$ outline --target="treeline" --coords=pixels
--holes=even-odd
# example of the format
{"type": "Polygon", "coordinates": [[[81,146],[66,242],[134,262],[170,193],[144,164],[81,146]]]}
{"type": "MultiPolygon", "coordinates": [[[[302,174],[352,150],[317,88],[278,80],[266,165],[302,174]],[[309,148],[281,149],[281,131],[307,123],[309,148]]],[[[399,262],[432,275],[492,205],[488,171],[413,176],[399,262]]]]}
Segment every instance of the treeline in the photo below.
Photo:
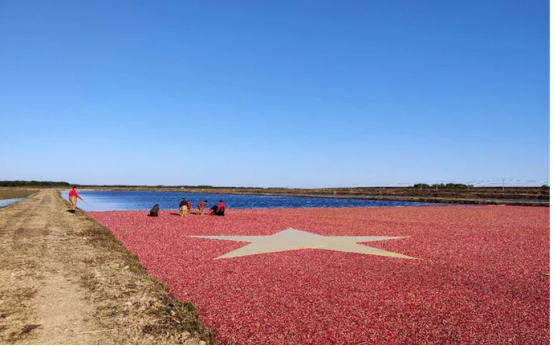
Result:
{"type": "MultiPolygon", "coordinates": [[[[469,185],[458,183],[436,184],[431,185],[423,183],[418,183],[413,186],[414,188],[425,189],[437,188],[448,189],[463,189],[474,188],[474,185],[469,185]]],[[[541,188],[546,189],[550,188],[549,187],[548,185],[542,185],[541,188]]],[[[493,187],[496,188],[500,188],[503,186],[499,186],[497,187],[493,187]]],[[[483,188],[485,187],[481,187],[479,188],[483,188]]]]}
{"type": "Polygon", "coordinates": [[[69,183],[65,182],[43,181],[36,181],[32,180],[34,181],[0,181],[0,187],[69,187],[70,185],[69,183]]]}
{"type": "Polygon", "coordinates": [[[423,183],[419,183],[412,186],[415,188],[438,188],[459,189],[464,189],[471,188],[475,187],[473,185],[469,185],[458,183],[459,184],[452,183],[442,184],[444,183],[439,184],[435,184],[431,185],[423,183]]]}

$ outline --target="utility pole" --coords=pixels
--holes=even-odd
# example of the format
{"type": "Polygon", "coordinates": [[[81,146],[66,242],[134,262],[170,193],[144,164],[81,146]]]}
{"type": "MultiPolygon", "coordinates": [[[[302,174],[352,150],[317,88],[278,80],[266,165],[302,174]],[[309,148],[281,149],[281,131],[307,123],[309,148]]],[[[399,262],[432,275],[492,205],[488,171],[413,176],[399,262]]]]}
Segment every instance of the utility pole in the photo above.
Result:
{"type": "Polygon", "coordinates": [[[505,185],[504,183],[505,179],[501,179],[503,180],[502,191],[504,191],[505,185]]]}

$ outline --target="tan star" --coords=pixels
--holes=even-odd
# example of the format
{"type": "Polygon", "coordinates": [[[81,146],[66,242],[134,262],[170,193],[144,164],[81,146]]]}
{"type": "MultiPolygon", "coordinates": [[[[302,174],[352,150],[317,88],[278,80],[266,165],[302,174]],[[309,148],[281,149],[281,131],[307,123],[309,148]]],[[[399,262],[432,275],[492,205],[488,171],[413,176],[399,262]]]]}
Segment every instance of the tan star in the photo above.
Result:
{"type": "Polygon", "coordinates": [[[220,259],[251,255],[302,249],[317,249],[356,253],[379,256],[394,257],[408,259],[417,259],[406,255],[390,252],[356,243],[375,241],[406,238],[407,237],[366,236],[324,236],[290,228],[269,236],[192,236],[198,238],[238,241],[243,242],[251,243],[216,258],[220,259]]]}

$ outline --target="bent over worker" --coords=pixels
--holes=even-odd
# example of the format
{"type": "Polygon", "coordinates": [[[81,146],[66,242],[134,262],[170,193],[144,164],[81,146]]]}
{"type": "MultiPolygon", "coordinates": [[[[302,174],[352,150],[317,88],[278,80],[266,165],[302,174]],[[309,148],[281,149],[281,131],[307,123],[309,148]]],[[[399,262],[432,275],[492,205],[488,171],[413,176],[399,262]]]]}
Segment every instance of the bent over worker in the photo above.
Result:
{"type": "Polygon", "coordinates": [[[203,202],[198,203],[197,208],[197,215],[203,215],[203,213],[204,209],[208,202],[207,200],[201,201],[203,202]]]}
{"type": "Polygon", "coordinates": [[[209,214],[211,215],[215,215],[224,216],[225,211],[226,207],[225,203],[221,200],[220,199],[218,207],[217,205],[216,207],[215,205],[210,208],[209,214]]]}
{"type": "Polygon", "coordinates": [[[71,208],[70,208],[72,213],[75,213],[76,206],[77,202],[77,198],[82,199],[77,193],[75,189],[76,189],[76,186],[73,186],[72,190],[70,190],[69,195],[69,199],[71,204],[71,208]]]}
{"type": "Polygon", "coordinates": [[[181,201],[179,205],[179,210],[180,214],[182,217],[186,217],[188,212],[189,211],[188,206],[184,198],[181,198],[181,201]]]}

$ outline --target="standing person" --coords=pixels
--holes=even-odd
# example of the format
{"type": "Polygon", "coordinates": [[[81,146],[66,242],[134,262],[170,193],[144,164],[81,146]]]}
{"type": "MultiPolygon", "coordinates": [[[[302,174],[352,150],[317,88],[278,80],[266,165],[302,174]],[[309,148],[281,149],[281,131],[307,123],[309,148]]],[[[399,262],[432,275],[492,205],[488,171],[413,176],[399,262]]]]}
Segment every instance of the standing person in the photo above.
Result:
{"type": "Polygon", "coordinates": [[[188,207],[186,202],[184,198],[181,198],[181,200],[179,206],[179,210],[180,214],[182,217],[186,217],[188,212],[188,207]]]}
{"type": "Polygon", "coordinates": [[[75,189],[76,189],[76,186],[73,186],[72,190],[70,190],[69,194],[69,198],[71,205],[71,212],[74,213],[75,213],[76,206],[77,202],[77,198],[82,199],[77,193],[75,189]]]}
{"type": "Polygon", "coordinates": [[[197,213],[197,215],[203,215],[203,212],[205,207],[208,202],[209,201],[205,200],[201,202],[200,202],[197,207],[198,208],[197,213]]]}

